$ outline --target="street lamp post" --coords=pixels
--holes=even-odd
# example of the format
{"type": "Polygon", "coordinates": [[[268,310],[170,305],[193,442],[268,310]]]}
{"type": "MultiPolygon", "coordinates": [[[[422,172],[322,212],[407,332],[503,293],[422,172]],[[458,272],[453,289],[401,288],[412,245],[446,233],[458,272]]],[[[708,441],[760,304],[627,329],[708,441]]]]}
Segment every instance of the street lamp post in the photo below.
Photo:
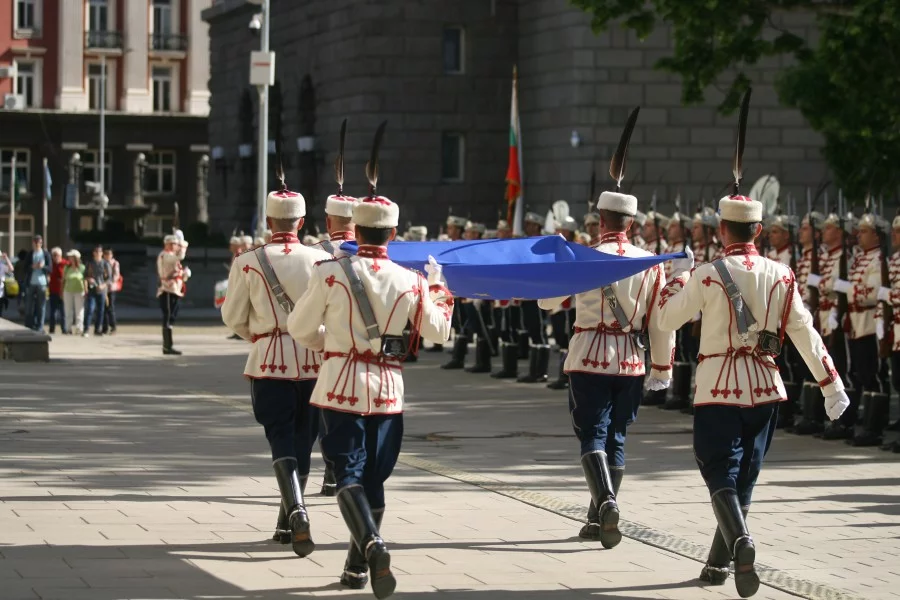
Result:
{"type": "Polygon", "coordinates": [[[99,87],[100,132],[99,149],[99,161],[100,205],[98,216],[98,229],[102,231],[104,227],[105,213],[105,205],[104,201],[105,191],[105,120],[106,88],[107,66],[105,53],[101,53],[101,75],[99,87]]]}
{"type": "Polygon", "coordinates": [[[270,0],[262,0],[262,13],[254,16],[249,26],[254,30],[260,30],[261,38],[260,52],[251,52],[250,77],[250,85],[256,85],[259,93],[258,134],[257,213],[257,236],[262,237],[266,228],[265,219],[265,208],[267,193],[268,157],[268,123],[269,101],[269,87],[274,84],[274,53],[269,50],[270,16],[270,0]]]}

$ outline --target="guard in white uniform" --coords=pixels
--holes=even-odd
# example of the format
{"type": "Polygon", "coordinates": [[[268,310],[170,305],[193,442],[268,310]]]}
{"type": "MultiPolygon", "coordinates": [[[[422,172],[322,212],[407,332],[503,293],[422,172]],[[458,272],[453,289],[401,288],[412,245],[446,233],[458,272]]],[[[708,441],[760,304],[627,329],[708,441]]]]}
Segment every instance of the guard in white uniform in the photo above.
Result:
{"type": "MultiPolygon", "coordinates": [[[[895,391],[900,391],[900,215],[894,217],[892,224],[891,239],[892,247],[896,249],[890,257],[888,265],[889,269],[890,287],[881,286],[877,296],[881,302],[886,303],[890,306],[892,314],[886,316],[881,304],[878,316],[881,320],[879,327],[879,333],[881,337],[886,337],[891,349],[890,361],[891,369],[891,383],[895,391]]],[[[900,439],[881,446],[883,450],[900,453],[900,439]]],[[[900,431],[900,419],[886,427],[886,431],[895,432],[900,431]]]]}
{"type": "MultiPolygon", "coordinates": [[[[581,537],[600,541],[608,549],[621,542],[617,496],[625,470],[625,440],[628,426],[636,419],[646,372],[645,359],[645,330],[648,334],[652,358],[648,385],[650,389],[665,389],[670,384],[675,335],[658,329],[651,313],[665,280],[662,265],[650,269],[607,286],[575,296],[576,322],[564,368],[569,377],[569,408],[575,433],[580,443],[581,463],[591,495],[586,524],[579,533],[581,537]]],[[[632,246],[628,236],[637,207],[637,198],[617,192],[602,192],[597,204],[600,214],[601,239],[596,251],[620,256],[639,257],[653,254],[632,246]]],[[[637,114],[636,108],[626,128],[611,167],[619,190],[624,174],[624,154],[637,114]]],[[[567,297],[539,300],[539,307],[549,311],[563,302],[567,297]]]]}
{"type": "Polygon", "coordinates": [[[390,569],[390,557],[379,532],[385,509],[384,484],[396,464],[402,440],[404,387],[402,357],[419,336],[439,344],[449,338],[452,300],[446,287],[440,284],[440,266],[428,266],[429,280],[390,261],[386,244],[395,236],[399,218],[399,206],[374,192],[377,184],[377,151],[385,124],[381,124],[366,172],[371,186],[371,194],[354,207],[353,217],[359,248],[357,255],[322,262],[314,269],[308,291],[299,301],[287,324],[291,334],[300,344],[324,351],[324,364],[311,403],[322,409],[323,451],[337,479],[337,501],[353,538],[341,582],[355,589],[365,587],[367,566],[376,598],[384,598],[392,594],[396,583],[390,569]],[[413,338],[407,342],[402,334],[409,319],[415,326],[413,338]],[[324,323],[324,337],[319,331],[324,323]]]}
{"type": "Polygon", "coordinates": [[[164,239],[164,249],[157,257],[157,271],[159,282],[157,295],[162,315],[162,326],[163,346],[162,351],[164,355],[182,355],[180,351],[174,348],[173,341],[173,329],[177,317],[180,301],[185,292],[185,284],[191,273],[180,263],[183,255],[182,241],[175,235],[167,235],[164,239]]]}
{"type": "MultiPolygon", "coordinates": [[[[636,247],[641,249],[648,250],[647,244],[642,235],[642,232],[647,220],[647,215],[641,211],[637,211],[635,215],[630,235],[630,242],[636,247]]],[[[599,227],[599,217],[597,217],[597,224],[599,227]]],[[[597,245],[592,240],[591,245],[597,245]]]]}
{"type": "Polygon", "coordinates": [[[761,232],[762,204],[738,193],[745,126],[750,93],[742,101],[740,134],[734,164],[735,194],[719,201],[720,235],[727,248],[725,258],[692,270],[694,257],[677,261],[674,279],[661,294],[657,316],[660,328],[675,331],[700,311],[705,321],[717,324],[702,330],[694,400],[694,453],[701,473],[709,489],[718,526],[701,580],[721,585],[727,580],[729,562],[734,559],[736,589],[743,599],[757,592],[760,582],[754,568],[755,548],[745,521],[750,505],[752,492],[774,432],[779,403],[785,399],[785,390],[774,359],[784,335],[788,334],[822,388],[829,417],[837,419],[849,403],[841,381],[803,303],[791,269],[759,256],[753,241],[761,232]]]}
{"type": "Polygon", "coordinates": [[[310,399],[322,362],[316,350],[298,345],[287,333],[287,319],[293,304],[306,290],[314,264],[332,257],[323,251],[301,245],[297,233],[303,224],[306,211],[304,198],[298,193],[287,190],[282,181],[282,190],[268,194],[266,206],[267,225],[274,231],[271,243],[241,254],[233,262],[229,277],[228,292],[221,311],[223,321],[234,333],[252,344],[244,372],[249,381],[253,412],[258,423],[264,427],[282,500],[274,540],[291,543],[295,553],[303,558],[314,550],[304,496],[310,465],[310,453],[317,438],[319,411],[310,406],[310,399]]]}
{"type": "MultiPolygon", "coordinates": [[[[676,343],[672,374],[671,397],[667,398],[665,390],[646,395],[643,402],[645,405],[662,404],[662,408],[668,410],[680,410],[688,414],[692,414],[691,393],[692,373],[696,365],[698,348],[697,339],[693,336],[691,324],[687,324],[676,332],[676,343]]],[[[687,247],[693,248],[691,237],[693,220],[687,213],[682,213],[680,209],[669,219],[667,243],[669,244],[666,253],[683,253],[687,247]]],[[[665,266],[666,281],[671,280],[673,273],[673,261],[666,261],[665,266]]],[[[680,197],[676,201],[676,206],[680,208],[680,197]]]]}

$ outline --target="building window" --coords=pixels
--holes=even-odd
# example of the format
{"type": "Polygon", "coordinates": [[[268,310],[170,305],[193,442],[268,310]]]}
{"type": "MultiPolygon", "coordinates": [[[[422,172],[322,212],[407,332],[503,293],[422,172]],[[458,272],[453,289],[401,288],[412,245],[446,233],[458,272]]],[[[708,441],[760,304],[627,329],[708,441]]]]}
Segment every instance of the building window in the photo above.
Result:
{"type": "Polygon", "coordinates": [[[448,133],[444,132],[442,136],[442,180],[446,182],[460,182],[464,180],[465,140],[463,135],[458,133],[448,133]]]}
{"type": "Polygon", "coordinates": [[[27,190],[30,174],[30,162],[29,164],[30,152],[26,149],[14,148],[0,148],[0,193],[9,194],[11,187],[12,161],[14,153],[16,158],[16,181],[18,185],[17,192],[22,193],[27,190]]]}
{"type": "Polygon", "coordinates": [[[94,63],[88,65],[88,75],[89,107],[93,110],[99,110],[101,106],[100,103],[102,100],[104,109],[108,108],[108,103],[107,98],[109,91],[109,80],[104,76],[108,76],[108,66],[104,74],[104,67],[102,63],[94,63]],[[102,84],[102,92],[101,89],[101,82],[102,84]]]}
{"type": "Polygon", "coordinates": [[[162,238],[167,232],[171,232],[174,225],[174,216],[166,215],[150,215],[145,218],[143,236],[151,238],[162,238]]]}
{"type": "Polygon", "coordinates": [[[143,189],[146,194],[171,194],[175,192],[175,153],[170,151],[146,152],[146,158],[147,162],[143,184],[143,189]]]}
{"type": "Polygon", "coordinates": [[[464,32],[462,28],[456,27],[444,28],[443,35],[443,50],[444,72],[447,74],[460,74],[464,72],[464,32]]]}
{"type": "Polygon", "coordinates": [[[37,37],[34,35],[22,35],[40,31],[41,25],[41,0],[16,0],[14,5],[15,11],[14,19],[15,27],[15,32],[21,37],[37,37]]]}
{"type": "Polygon", "coordinates": [[[172,77],[172,71],[171,67],[154,66],[152,69],[153,95],[153,108],[154,112],[171,112],[172,77]]]}
{"type": "MultiPolygon", "coordinates": [[[[100,183],[100,153],[96,150],[88,150],[81,153],[82,161],[82,181],[100,183]]],[[[109,194],[111,189],[112,173],[112,168],[111,153],[107,150],[104,154],[104,163],[103,167],[104,179],[104,193],[109,194]]]]}
{"type": "Polygon", "coordinates": [[[41,107],[41,101],[39,67],[38,63],[34,61],[16,61],[17,74],[15,84],[15,93],[24,96],[26,107],[41,107]]]}
{"type": "Polygon", "coordinates": [[[107,31],[108,21],[108,4],[107,0],[89,0],[89,12],[88,31],[97,32],[107,31]]]}
{"type": "Polygon", "coordinates": [[[153,0],[152,8],[153,20],[153,33],[160,35],[168,35],[172,34],[173,24],[172,0],[153,0]]]}

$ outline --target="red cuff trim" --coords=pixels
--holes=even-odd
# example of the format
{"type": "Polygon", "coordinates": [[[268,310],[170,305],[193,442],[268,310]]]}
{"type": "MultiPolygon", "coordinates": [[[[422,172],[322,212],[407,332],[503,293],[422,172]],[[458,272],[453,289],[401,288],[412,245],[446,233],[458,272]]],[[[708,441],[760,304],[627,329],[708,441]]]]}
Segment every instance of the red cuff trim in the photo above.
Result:
{"type": "Polygon", "coordinates": [[[438,284],[433,284],[429,285],[429,292],[440,292],[444,293],[448,297],[452,298],[452,294],[450,292],[445,286],[438,284]]]}
{"type": "Polygon", "coordinates": [[[825,379],[823,380],[818,382],[819,387],[825,387],[827,386],[835,383],[835,381],[831,379],[825,379]]]}
{"type": "Polygon", "coordinates": [[[651,369],[654,369],[660,371],[666,371],[671,369],[672,367],[671,363],[670,365],[663,366],[651,363],[651,369]]]}

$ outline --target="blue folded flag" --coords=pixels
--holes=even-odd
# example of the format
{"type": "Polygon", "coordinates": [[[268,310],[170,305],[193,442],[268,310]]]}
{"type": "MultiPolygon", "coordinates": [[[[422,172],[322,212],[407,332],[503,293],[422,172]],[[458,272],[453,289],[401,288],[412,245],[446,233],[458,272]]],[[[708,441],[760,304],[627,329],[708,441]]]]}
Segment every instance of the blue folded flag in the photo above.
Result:
{"type": "MultiPolygon", "coordinates": [[[[388,245],[388,253],[391,260],[405,267],[423,272],[430,254],[443,268],[443,274],[451,291],[456,297],[493,300],[534,299],[567,296],[592,290],[634,275],[665,261],[685,257],[684,253],[657,255],[635,258],[602,253],[582,245],[565,241],[562,237],[555,235],[540,237],[447,242],[393,242],[388,245]]],[[[340,248],[351,254],[356,254],[357,242],[345,242],[340,248]]]]}

